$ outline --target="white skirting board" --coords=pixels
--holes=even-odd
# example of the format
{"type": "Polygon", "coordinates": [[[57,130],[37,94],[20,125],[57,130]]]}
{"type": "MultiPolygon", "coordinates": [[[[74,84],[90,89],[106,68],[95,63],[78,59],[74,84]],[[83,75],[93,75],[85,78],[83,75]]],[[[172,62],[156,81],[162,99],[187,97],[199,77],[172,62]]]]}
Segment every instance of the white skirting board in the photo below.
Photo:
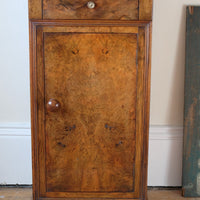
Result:
{"type": "Polygon", "coordinates": [[[6,184],[4,185],[15,184],[31,184],[32,180],[31,154],[31,136],[30,125],[26,123],[1,123],[0,126],[0,184],[6,184]]]}
{"type": "Polygon", "coordinates": [[[182,186],[182,157],[183,135],[183,127],[161,126],[151,126],[149,134],[149,151],[148,174],[148,186],[182,186]]]}
{"type": "MultiPolygon", "coordinates": [[[[183,127],[161,126],[150,126],[149,145],[149,156],[148,179],[148,186],[181,186],[182,164],[182,154],[183,132],[183,127]]],[[[5,185],[14,184],[31,184],[32,180],[31,167],[31,136],[30,125],[27,123],[0,123],[0,184],[7,184],[5,185]]]]}

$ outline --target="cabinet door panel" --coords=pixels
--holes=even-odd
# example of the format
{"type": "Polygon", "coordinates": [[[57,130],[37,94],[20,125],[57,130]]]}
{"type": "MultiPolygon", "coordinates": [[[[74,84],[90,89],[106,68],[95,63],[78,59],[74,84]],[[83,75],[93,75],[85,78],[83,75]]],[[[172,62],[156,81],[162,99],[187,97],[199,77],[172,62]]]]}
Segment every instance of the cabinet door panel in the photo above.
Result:
{"type": "Polygon", "coordinates": [[[142,166],[144,139],[145,88],[147,83],[145,77],[148,71],[148,24],[120,24],[113,26],[109,24],[102,25],[96,24],[73,24],[69,22],[59,23],[43,22],[33,22],[33,39],[36,38],[36,42],[33,46],[33,54],[38,62],[32,64],[33,79],[37,82],[33,95],[36,99],[35,112],[37,128],[35,131],[34,146],[38,145],[38,150],[35,151],[35,160],[37,164],[38,180],[38,196],[52,198],[58,197],[71,198],[79,197],[88,198],[139,198],[143,189],[139,186],[143,183],[142,166]]]}
{"type": "Polygon", "coordinates": [[[82,34],[66,33],[46,33],[44,36],[45,80],[45,100],[53,98],[60,102],[60,109],[55,112],[47,112],[45,117],[46,125],[46,157],[47,179],[47,190],[52,191],[132,191],[134,185],[133,174],[135,151],[135,114],[136,92],[136,77],[137,73],[136,60],[137,39],[136,35],[126,34],[109,34],[87,33],[82,34]]]}

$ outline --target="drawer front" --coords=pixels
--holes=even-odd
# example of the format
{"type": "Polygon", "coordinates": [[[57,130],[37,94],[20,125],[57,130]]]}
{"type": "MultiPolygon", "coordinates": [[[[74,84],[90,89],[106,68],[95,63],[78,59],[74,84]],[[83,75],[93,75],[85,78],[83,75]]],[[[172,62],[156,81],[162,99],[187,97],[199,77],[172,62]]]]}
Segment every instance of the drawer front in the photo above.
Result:
{"type": "Polygon", "coordinates": [[[116,0],[112,1],[108,0],[57,0],[43,0],[43,18],[46,19],[104,19],[133,20],[137,20],[139,14],[138,10],[139,6],[138,0],[116,0]]]}

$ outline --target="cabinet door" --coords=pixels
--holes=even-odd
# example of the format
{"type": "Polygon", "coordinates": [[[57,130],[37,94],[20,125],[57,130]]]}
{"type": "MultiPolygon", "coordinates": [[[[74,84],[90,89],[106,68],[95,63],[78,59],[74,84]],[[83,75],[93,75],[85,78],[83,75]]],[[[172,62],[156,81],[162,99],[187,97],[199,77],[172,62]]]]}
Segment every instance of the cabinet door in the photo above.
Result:
{"type": "Polygon", "coordinates": [[[115,22],[99,23],[80,21],[82,22],[63,21],[65,22],[32,22],[32,60],[37,60],[32,65],[32,101],[33,157],[35,161],[34,168],[34,189],[37,197],[56,198],[98,198],[141,198],[145,176],[143,172],[146,165],[145,151],[147,135],[146,130],[148,119],[148,114],[146,101],[148,97],[148,48],[149,24],[134,23],[126,22],[119,24],[115,22]]]}

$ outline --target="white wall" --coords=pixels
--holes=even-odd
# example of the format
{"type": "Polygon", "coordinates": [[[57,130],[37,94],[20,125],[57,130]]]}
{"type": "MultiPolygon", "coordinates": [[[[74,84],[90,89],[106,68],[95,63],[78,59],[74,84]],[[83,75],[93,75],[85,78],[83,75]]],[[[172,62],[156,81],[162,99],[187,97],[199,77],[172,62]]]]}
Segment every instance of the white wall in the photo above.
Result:
{"type": "Polygon", "coordinates": [[[28,7],[27,0],[11,0],[7,1],[1,1],[0,12],[0,95],[1,99],[0,102],[0,122],[29,122],[30,118],[29,87],[29,61],[28,54],[29,56],[28,35],[28,7]]]}
{"type": "MultiPolygon", "coordinates": [[[[155,186],[177,186],[181,185],[181,168],[182,146],[183,103],[184,64],[185,40],[185,5],[200,5],[200,0],[154,0],[153,17],[153,35],[152,58],[152,76],[151,99],[151,120],[150,139],[149,162],[149,179],[148,184],[155,186]]],[[[0,107],[0,157],[1,161],[0,168],[0,183],[15,184],[15,183],[26,184],[31,184],[31,167],[30,134],[29,74],[28,45],[28,0],[11,0],[2,2],[0,8],[0,92],[1,96],[0,107]]]]}
{"type": "Polygon", "coordinates": [[[169,125],[182,126],[183,122],[183,103],[184,79],[185,57],[185,39],[186,11],[186,5],[200,5],[200,0],[154,0],[153,13],[153,29],[152,52],[152,70],[151,105],[151,124],[156,125],[169,125]]]}

